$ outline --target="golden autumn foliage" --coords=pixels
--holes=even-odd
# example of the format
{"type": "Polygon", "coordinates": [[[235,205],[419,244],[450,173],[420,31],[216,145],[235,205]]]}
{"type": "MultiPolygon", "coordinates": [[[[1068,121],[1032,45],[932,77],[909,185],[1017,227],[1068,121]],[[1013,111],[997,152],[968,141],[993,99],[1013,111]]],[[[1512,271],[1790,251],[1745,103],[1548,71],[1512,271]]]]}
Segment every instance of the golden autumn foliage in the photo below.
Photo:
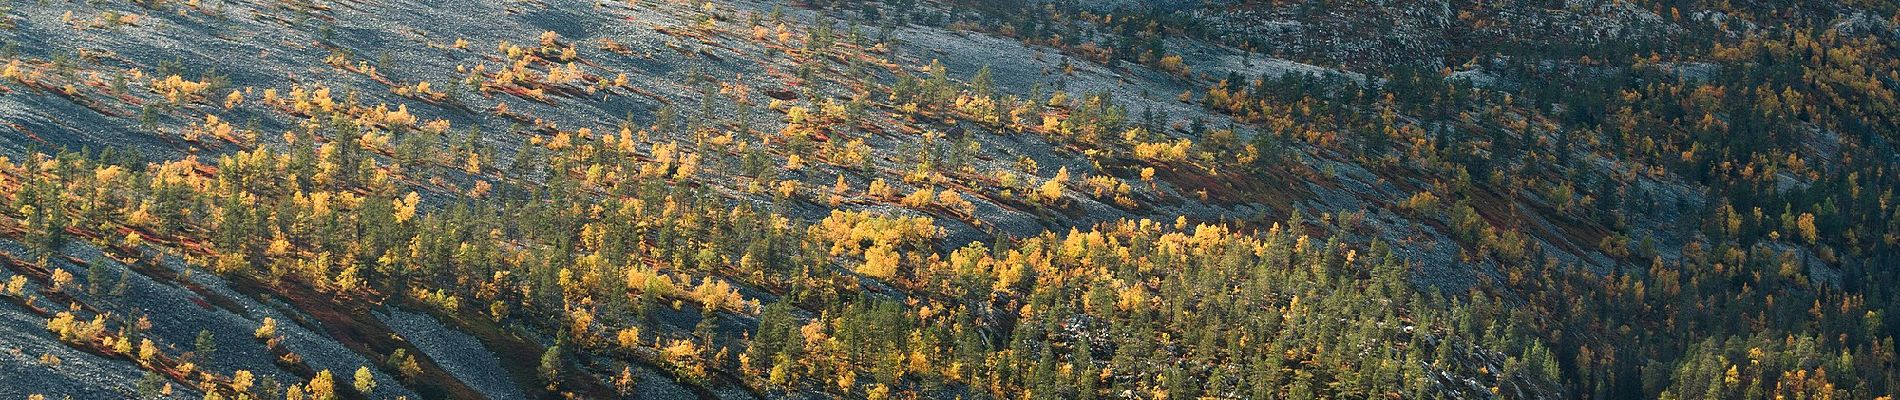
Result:
{"type": "Polygon", "coordinates": [[[1070,177],[1066,167],[1062,167],[1058,171],[1056,175],[1045,181],[1041,184],[1035,192],[1039,200],[1047,202],[1052,202],[1061,199],[1064,193],[1064,186],[1070,177]]]}
{"type": "MultiPolygon", "coordinates": [[[[1197,77],[1189,65],[1227,61],[1104,47],[1120,33],[1025,32],[954,14],[954,27],[1061,50],[1048,79],[1097,73],[1088,59],[1138,59],[1187,89],[1159,115],[1136,118],[1105,94],[1016,97],[984,77],[952,82],[944,68],[893,65],[910,48],[783,20],[706,4],[665,12],[702,12],[696,30],[656,25],[673,51],[737,44],[787,62],[755,80],[691,73],[685,86],[719,87],[717,102],[696,113],[667,107],[652,121],[621,120],[617,135],[592,133],[619,115],[576,121],[559,114],[588,111],[614,96],[663,98],[678,83],[614,59],[671,57],[604,39],[586,55],[551,31],[481,54],[435,49],[471,58],[443,83],[390,81],[343,49],[326,60],[349,75],[389,85],[388,92],[300,77],[288,88],[229,89],[216,75],[126,74],[150,93],[127,93],[126,105],[147,101],[167,142],[219,159],[105,163],[79,156],[0,162],[0,232],[65,212],[72,221],[17,230],[75,233],[65,239],[128,265],[173,256],[258,291],[308,288],[350,307],[394,301],[451,319],[477,314],[589,357],[555,357],[551,375],[620,372],[619,390],[638,385],[627,360],[663,366],[685,380],[716,381],[768,393],[824,392],[842,397],[917,398],[946,393],[993,398],[1396,397],[1568,393],[1580,382],[1617,394],[1670,397],[1868,393],[1840,382],[1880,380],[1883,297],[1833,285],[1878,287],[1882,275],[1813,264],[1884,261],[1896,240],[1886,160],[1863,143],[1886,132],[1895,108],[1890,44],[1844,32],[1788,32],[1786,16],[1751,15],[1713,4],[1759,30],[1655,52],[1569,60],[1616,80],[1582,82],[1605,104],[1572,104],[1568,89],[1533,94],[1457,81],[1453,74],[1536,57],[1520,53],[1425,70],[1417,78],[1364,65],[1366,83],[1273,76],[1197,77]],[[1405,276],[1481,264],[1476,284],[1427,295],[1405,276]],[[1684,222],[1704,210],[1716,216],[1677,235],[1646,236],[1657,208],[1684,222]],[[1349,210],[1316,209],[1303,191],[1355,191],[1376,182],[1349,210]],[[785,128],[764,128],[723,106],[752,107],[766,91],[785,128]],[[1688,337],[1710,344],[1651,344],[1605,352],[1601,337],[1688,337]],[[1618,264],[1612,275],[1573,271],[1574,258],[1618,264]],[[1320,212],[1287,227],[1258,219],[1289,212],[1320,212]],[[259,140],[245,120],[258,117],[283,134],[259,140]],[[660,323],[682,313],[708,321],[692,330],[660,323]],[[1482,383],[1472,393],[1431,384],[1440,378],[1482,383]],[[1825,152],[1791,148],[1817,134],[1831,141],[1825,152]],[[1107,205],[1134,219],[1080,215],[1107,205]],[[1731,76],[1774,76],[1760,85],[1725,82],[1731,76]],[[1721,79],[1688,82],[1704,63],[1721,79]],[[1667,201],[1680,185],[1693,201],[1667,201]],[[60,195],[29,194],[36,184],[60,195]]],[[[16,272],[5,292],[48,318],[45,328],[71,343],[112,349],[196,385],[254,388],[249,371],[218,378],[215,361],[168,357],[136,327],[82,306],[98,294],[76,293],[67,259],[18,260],[47,274],[43,291],[16,272]]],[[[109,73],[57,74],[54,62],[12,59],[0,71],[8,93],[41,91],[78,97],[108,85],[109,73]]],[[[1152,18],[1124,13],[1076,12],[1051,4],[1053,27],[1152,18]]],[[[327,369],[309,383],[288,385],[293,398],[340,396],[327,369]]],[[[1174,27],[1133,25],[1143,40],[1177,41],[1174,27]]],[[[596,396],[549,376],[551,395],[596,396]]],[[[275,343],[277,321],[264,317],[253,337],[275,343]]],[[[365,368],[356,370],[357,392],[375,392],[365,368]]]]}
{"type": "Polygon", "coordinates": [[[176,74],[151,82],[152,89],[173,103],[177,104],[195,100],[201,98],[210,87],[209,83],[187,80],[176,74]]]}

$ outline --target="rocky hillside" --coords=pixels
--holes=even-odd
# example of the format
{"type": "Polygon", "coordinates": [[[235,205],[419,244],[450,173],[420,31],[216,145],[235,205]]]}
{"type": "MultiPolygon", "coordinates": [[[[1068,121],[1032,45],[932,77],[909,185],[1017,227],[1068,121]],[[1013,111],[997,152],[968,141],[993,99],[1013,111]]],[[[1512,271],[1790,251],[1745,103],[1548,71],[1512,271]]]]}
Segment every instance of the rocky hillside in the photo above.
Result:
{"type": "Polygon", "coordinates": [[[1679,1],[1446,3],[1333,1],[1057,2],[884,0],[728,1],[449,0],[437,1],[13,0],[0,6],[0,249],[0,398],[313,398],[1883,398],[1900,386],[1887,314],[1900,280],[1900,210],[1893,207],[1900,126],[1900,6],[1851,0],[1796,6],[1679,1]]]}

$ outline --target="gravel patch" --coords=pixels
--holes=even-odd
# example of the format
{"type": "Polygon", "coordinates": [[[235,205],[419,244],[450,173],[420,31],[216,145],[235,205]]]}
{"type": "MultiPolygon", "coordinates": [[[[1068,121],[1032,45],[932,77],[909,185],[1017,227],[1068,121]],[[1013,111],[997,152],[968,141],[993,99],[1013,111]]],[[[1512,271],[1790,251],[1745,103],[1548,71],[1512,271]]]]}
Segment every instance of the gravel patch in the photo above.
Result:
{"type": "Polygon", "coordinates": [[[390,309],[385,312],[374,312],[376,317],[434,361],[458,380],[491,399],[521,399],[525,397],[520,388],[509,376],[494,354],[485,349],[478,339],[442,324],[432,316],[396,309],[390,309]]]}
{"type": "MultiPolygon", "coordinates": [[[[0,303],[0,338],[6,338],[0,341],[0,398],[21,399],[33,394],[42,394],[54,399],[70,396],[77,399],[129,398],[137,394],[133,384],[143,376],[142,371],[129,361],[108,359],[79,351],[60,342],[45,327],[46,320],[10,303],[0,303]],[[48,354],[58,359],[57,363],[43,363],[41,357],[48,354]]],[[[194,393],[183,385],[173,385],[177,398],[198,398],[194,393]]]]}

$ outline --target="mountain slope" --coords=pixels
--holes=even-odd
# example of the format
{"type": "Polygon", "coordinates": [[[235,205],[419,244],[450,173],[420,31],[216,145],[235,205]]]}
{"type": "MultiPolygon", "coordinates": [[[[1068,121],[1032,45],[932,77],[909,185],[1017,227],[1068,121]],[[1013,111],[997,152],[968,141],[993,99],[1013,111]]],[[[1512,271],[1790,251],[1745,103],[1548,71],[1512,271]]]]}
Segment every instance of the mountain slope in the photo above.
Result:
{"type": "Polygon", "coordinates": [[[1122,7],[1054,2],[668,1],[238,2],[198,0],[7,5],[0,133],[0,265],[6,268],[6,396],[457,398],[761,397],[1716,398],[1801,395],[1876,398],[1900,384],[1886,322],[1900,212],[1892,209],[1897,31],[1893,5],[1844,3],[1778,12],[1773,6],[1659,2],[1440,5],[1348,2],[1212,2],[1122,7]]]}

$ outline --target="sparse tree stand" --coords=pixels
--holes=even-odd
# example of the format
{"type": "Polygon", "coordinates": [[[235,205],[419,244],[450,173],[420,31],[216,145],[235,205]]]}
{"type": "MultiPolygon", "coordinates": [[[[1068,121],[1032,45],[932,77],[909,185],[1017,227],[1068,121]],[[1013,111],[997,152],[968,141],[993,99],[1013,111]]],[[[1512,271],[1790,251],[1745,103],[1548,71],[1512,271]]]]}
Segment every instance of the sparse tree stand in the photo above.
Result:
{"type": "MultiPolygon", "coordinates": [[[[1365,79],[1303,66],[1280,76],[1220,75],[1220,60],[1167,53],[1166,43],[1199,41],[1267,55],[1283,52],[1214,38],[1234,32],[1165,14],[1073,9],[1062,2],[897,0],[863,7],[898,11],[879,36],[928,34],[946,17],[965,38],[988,35],[1062,53],[1058,68],[998,64],[1005,87],[1030,79],[1088,82],[1104,62],[1130,87],[1158,79],[1179,90],[1181,119],[1145,115],[1135,129],[1107,93],[1001,93],[987,66],[961,86],[942,63],[883,71],[888,54],[919,54],[900,41],[881,41],[869,54],[857,31],[834,33],[826,0],[793,16],[749,21],[767,64],[790,59],[797,72],[726,83],[692,66],[699,111],[681,118],[668,104],[651,126],[628,116],[616,143],[538,105],[493,108],[530,141],[491,149],[474,126],[462,146],[442,143],[446,125],[416,126],[439,111],[425,104],[364,105],[380,87],[296,87],[288,98],[231,87],[213,72],[186,81],[174,62],[128,91],[127,74],[143,75],[137,51],[102,67],[83,54],[38,61],[5,49],[0,91],[86,97],[109,74],[112,97],[127,98],[142,131],[216,161],[93,157],[80,150],[0,166],[0,241],[24,250],[5,283],[9,298],[56,314],[46,325],[66,345],[127,355],[148,372],[136,384],[140,397],[171,396],[169,373],[265,399],[279,399],[267,373],[251,394],[245,370],[218,377],[215,337],[201,331],[194,352],[170,357],[132,322],[112,332],[103,313],[75,318],[100,298],[107,260],[76,269],[73,252],[183,254],[222,276],[313,286],[343,302],[409,295],[452,317],[459,307],[562,339],[543,353],[533,377],[554,390],[580,391],[603,358],[658,352],[683,385],[706,385],[708,372],[738,376],[749,389],[868,398],[1015,397],[1320,398],[1887,398],[1896,388],[1890,308],[1900,223],[1891,188],[1900,188],[1889,146],[1900,66],[1890,42],[1835,22],[1835,9],[1872,8],[1876,25],[1900,22],[1882,1],[1848,0],[1819,14],[1723,2],[1681,11],[1727,15],[1749,24],[1717,24],[1644,5],[1673,23],[1616,44],[1575,46],[1560,39],[1479,51],[1465,66],[1386,65],[1298,51],[1287,60],[1356,69],[1365,79]],[[1260,177],[1321,189],[1370,176],[1403,185],[1390,199],[1366,199],[1368,212],[1325,213],[1301,223],[1297,207],[1269,197],[1264,208],[1295,208],[1286,225],[1212,223],[1190,227],[1168,199],[1129,201],[1124,208],[1173,225],[1082,214],[1133,171],[1157,195],[1164,188],[1211,204],[1271,193],[1196,190],[1205,176],[1238,182],[1260,177]],[[1060,210],[1068,226],[961,248],[935,232],[944,210],[980,223],[963,196],[999,206],[1060,210]],[[1433,290],[1378,241],[1445,248],[1497,272],[1462,292],[1433,290]],[[778,78],[799,89],[782,108],[791,124],[772,140],[752,134],[745,86],[778,78]],[[1014,172],[971,139],[1010,129],[1041,136],[1006,139],[1058,146],[1053,179],[1026,154],[1014,172]],[[227,117],[310,124],[265,147],[233,127],[227,117]],[[1615,263],[1609,275],[1567,264],[1539,242],[1615,263]],[[805,218],[818,182],[834,175],[830,219],[805,218]],[[887,149],[893,132],[862,136],[888,120],[924,139],[887,149]],[[725,196],[731,176],[763,207],[725,196]],[[718,91],[739,101],[736,125],[725,119],[718,91]],[[1168,77],[1113,66],[1117,59],[1159,67],[1168,77]],[[654,319],[703,314],[690,331],[654,319]],[[867,210],[889,206],[931,215],[917,218],[867,210]],[[842,107],[833,81],[858,92],[842,107]]],[[[518,87],[524,100],[585,112],[592,100],[558,93],[600,84],[619,62],[545,32],[538,49],[501,44],[515,68],[491,82],[482,64],[455,86],[518,87]]],[[[329,371],[285,387],[294,400],[374,392],[374,370],[362,365],[340,389],[329,371]]],[[[382,48],[337,49],[333,66],[375,78],[416,58],[382,48]]],[[[709,40],[734,23],[721,3],[668,8],[709,40]]],[[[426,385],[415,358],[399,348],[379,366],[404,383],[426,385]]],[[[413,100],[442,96],[425,80],[395,94],[413,100]]],[[[1324,2],[1306,2],[1292,19],[1329,18],[1324,2]]],[[[253,336],[270,344],[275,321],[266,318],[253,336]]],[[[622,363],[618,387],[629,390],[634,370],[622,363]]],[[[694,40],[668,40],[670,47],[693,54],[694,40]]]]}

